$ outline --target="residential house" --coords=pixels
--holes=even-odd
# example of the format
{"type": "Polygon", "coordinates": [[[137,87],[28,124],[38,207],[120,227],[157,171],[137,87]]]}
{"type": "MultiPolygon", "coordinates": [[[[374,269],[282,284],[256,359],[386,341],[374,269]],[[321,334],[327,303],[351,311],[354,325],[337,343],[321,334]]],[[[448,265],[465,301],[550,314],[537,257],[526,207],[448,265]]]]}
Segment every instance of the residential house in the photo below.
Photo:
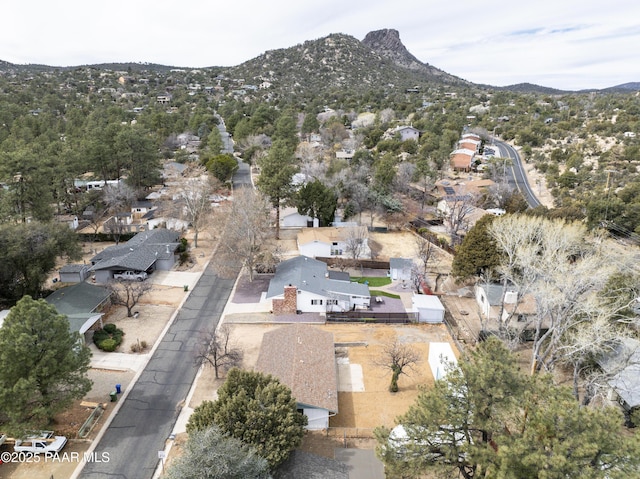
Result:
{"type": "Polygon", "coordinates": [[[107,248],[92,258],[90,271],[94,272],[96,282],[105,283],[112,279],[115,273],[126,271],[143,271],[150,273],[156,270],[170,270],[177,260],[175,251],[179,245],[180,233],[166,229],[159,228],[139,233],[125,243],[116,245],[107,248]]]}
{"type": "Polygon", "coordinates": [[[393,130],[393,134],[399,134],[401,141],[412,140],[418,141],[420,134],[420,130],[408,125],[398,126],[393,130]]]}
{"type": "Polygon", "coordinates": [[[315,227],[319,227],[319,221],[316,217],[315,219],[307,215],[301,215],[296,208],[290,207],[284,207],[280,213],[280,228],[292,228],[315,227]]]}
{"type": "Polygon", "coordinates": [[[325,263],[306,256],[298,256],[277,264],[275,276],[271,279],[265,299],[272,299],[272,310],[275,315],[294,314],[299,311],[305,313],[324,313],[334,311],[343,311],[370,307],[370,293],[367,285],[351,282],[348,274],[336,271],[330,271],[325,263]]]}
{"type": "Polygon", "coordinates": [[[597,358],[597,362],[600,367],[608,377],[608,384],[610,388],[609,399],[617,401],[621,406],[626,414],[628,415],[636,410],[640,407],[640,341],[630,338],[620,339],[612,348],[612,351],[597,358]]]}
{"type": "Polygon", "coordinates": [[[132,219],[138,221],[154,208],[154,203],[148,200],[142,201],[134,201],[131,206],[131,211],[132,219]]]}
{"type": "Polygon", "coordinates": [[[329,417],[338,414],[337,381],[337,371],[333,333],[318,328],[307,324],[299,323],[285,326],[264,334],[255,369],[260,372],[271,375],[290,388],[298,409],[309,419],[306,428],[312,430],[325,429],[329,428],[329,417]]]}
{"type": "Polygon", "coordinates": [[[492,330],[501,321],[509,321],[509,326],[518,330],[524,334],[523,339],[529,338],[531,334],[532,323],[537,315],[537,309],[534,298],[530,295],[521,295],[513,285],[504,286],[496,283],[488,283],[475,285],[475,297],[481,314],[485,321],[488,321],[492,330]]]}
{"type": "Polygon", "coordinates": [[[59,314],[65,315],[69,322],[71,332],[78,332],[84,341],[88,341],[88,333],[97,322],[101,328],[103,312],[109,303],[111,292],[106,288],[98,286],[92,285],[86,282],[80,282],[73,285],[58,289],[44,300],[55,307],[59,314]]]}
{"type": "Polygon", "coordinates": [[[458,149],[453,151],[450,156],[450,166],[454,171],[461,172],[470,172],[474,161],[476,152],[473,150],[468,149],[458,149]]]}
{"type": "Polygon", "coordinates": [[[321,257],[343,257],[347,258],[352,257],[352,249],[357,247],[360,250],[357,258],[371,258],[371,252],[368,242],[366,228],[362,226],[356,227],[326,227],[307,229],[300,232],[297,237],[297,243],[300,254],[314,258],[321,257]]]}

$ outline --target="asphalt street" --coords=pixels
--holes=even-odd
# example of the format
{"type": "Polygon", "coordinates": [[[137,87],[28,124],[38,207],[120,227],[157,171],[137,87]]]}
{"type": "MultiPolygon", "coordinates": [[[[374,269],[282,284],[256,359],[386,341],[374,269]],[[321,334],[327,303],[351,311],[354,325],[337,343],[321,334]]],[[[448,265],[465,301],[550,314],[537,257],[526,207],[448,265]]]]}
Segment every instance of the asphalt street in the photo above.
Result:
{"type": "Polygon", "coordinates": [[[522,161],[516,149],[507,143],[495,140],[494,142],[500,152],[500,156],[503,158],[511,158],[512,164],[507,168],[505,165],[505,169],[509,174],[509,183],[515,183],[516,188],[520,191],[531,208],[534,208],[540,205],[540,201],[538,200],[530,186],[522,164],[522,161]]]}
{"type": "MultiPolygon", "coordinates": [[[[87,462],[79,477],[85,479],[112,478],[127,479],[151,479],[160,462],[159,451],[163,451],[198,371],[194,360],[198,346],[199,333],[216,326],[220,320],[236,279],[220,279],[209,264],[191,292],[139,378],[130,391],[117,414],[94,449],[99,458],[103,452],[108,452],[109,462],[87,462]]],[[[239,187],[251,184],[249,165],[239,161],[239,170],[234,174],[233,185],[239,187]]],[[[225,152],[233,153],[233,141],[222,123],[219,127],[225,144],[225,152]]]]}
{"type": "Polygon", "coordinates": [[[180,310],[149,362],[95,449],[98,455],[108,451],[109,462],[87,462],[79,477],[89,479],[105,478],[136,479],[147,479],[152,477],[159,462],[158,451],[164,450],[166,440],[170,435],[184,401],[195,378],[197,371],[194,361],[199,332],[215,326],[220,318],[233,286],[235,279],[219,279],[210,265],[205,271],[180,310]]]}

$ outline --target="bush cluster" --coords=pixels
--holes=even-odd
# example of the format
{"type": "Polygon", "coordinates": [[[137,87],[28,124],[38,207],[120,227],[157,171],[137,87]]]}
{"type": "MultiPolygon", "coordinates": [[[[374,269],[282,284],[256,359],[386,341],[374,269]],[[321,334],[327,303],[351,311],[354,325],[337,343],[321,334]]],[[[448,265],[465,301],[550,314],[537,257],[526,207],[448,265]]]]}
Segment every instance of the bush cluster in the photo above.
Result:
{"type": "Polygon", "coordinates": [[[93,337],[94,342],[98,348],[106,352],[112,352],[116,350],[122,341],[124,334],[122,330],[117,328],[115,324],[108,323],[101,329],[95,330],[93,337]]]}

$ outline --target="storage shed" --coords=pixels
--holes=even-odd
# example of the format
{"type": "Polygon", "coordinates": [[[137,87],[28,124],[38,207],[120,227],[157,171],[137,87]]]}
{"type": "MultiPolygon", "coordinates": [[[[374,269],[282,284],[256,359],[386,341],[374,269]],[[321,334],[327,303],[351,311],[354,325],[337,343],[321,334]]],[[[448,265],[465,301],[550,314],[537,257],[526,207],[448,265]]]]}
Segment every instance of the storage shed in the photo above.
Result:
{"type": "Polygon", "coordinates": [[[445,309],[438,297],[434,295],[426,295],[414,294],[412,298],[413,311],[418,313],[418,321],[422,323],[442,323],[444,320],[444,315],[445,309]]]}

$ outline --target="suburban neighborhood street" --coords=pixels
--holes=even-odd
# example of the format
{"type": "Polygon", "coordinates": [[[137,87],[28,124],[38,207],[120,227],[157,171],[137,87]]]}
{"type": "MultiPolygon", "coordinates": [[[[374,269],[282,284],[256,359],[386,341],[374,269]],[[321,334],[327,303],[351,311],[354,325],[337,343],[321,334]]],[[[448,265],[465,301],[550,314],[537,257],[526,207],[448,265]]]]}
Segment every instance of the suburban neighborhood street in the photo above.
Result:
{"type": "Polygon", "coordinates": [[[159,463],[158,451],[163,450],[198,370],[194,362],[199,332],[215,326],[220,318],[233,286],[235,279],[220,279],[209,265],[180,310],[152,356],[147,366],[129,393],[117,414],[94,449],[98,456],[108,452],[109,462],[91,462],[86,464],[79,477],[90,478],[118,477],[125,479],[136,479],[151,478],[159,463]]]}

